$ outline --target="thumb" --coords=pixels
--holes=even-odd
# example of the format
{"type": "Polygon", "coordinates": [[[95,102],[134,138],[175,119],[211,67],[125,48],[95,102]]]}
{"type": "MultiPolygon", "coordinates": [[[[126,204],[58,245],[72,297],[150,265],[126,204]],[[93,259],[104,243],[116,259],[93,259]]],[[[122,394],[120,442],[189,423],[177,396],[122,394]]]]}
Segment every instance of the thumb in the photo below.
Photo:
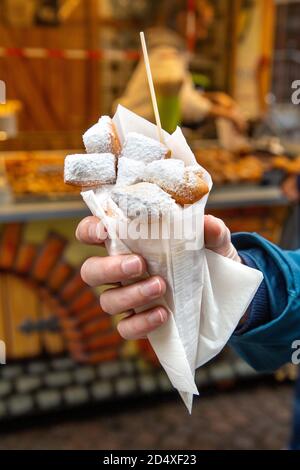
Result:
{"type": "Polygon", "coordinates": [[[205,246],[209,249],[223,256],[231,259],[238,262],[242,262],[235,248],[231,242],[231,236],[229,228],[225,224],[222,220],[211,215],[206,215],[204,224],[205,246]]]}

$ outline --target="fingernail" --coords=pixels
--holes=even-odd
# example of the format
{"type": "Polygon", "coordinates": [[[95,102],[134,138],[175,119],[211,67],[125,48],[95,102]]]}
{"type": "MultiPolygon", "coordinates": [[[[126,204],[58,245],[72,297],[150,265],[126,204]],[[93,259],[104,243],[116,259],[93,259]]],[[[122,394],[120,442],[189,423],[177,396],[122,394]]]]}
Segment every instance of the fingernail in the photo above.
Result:
{"type": "Polygon", "coordinates": [[[147,281],[143,283],[140,287],[141,294],[146,297],[155,297],[160,295],[162,290],[161,284],[160,283],[158,279],[154,278],[147,281]]]}
{"type": "Polygon", "coordinates": [[[166,317],[165,312],[160,309],[156,309],[156,310],[150,313],[148,317],[148,320],[150,324],[155,325],[163,324],[166,319],[166,317]]]}
{"type": "Polygon", "coordinates": [[[100,222],[96,224],[94,223],[90,224],[88,228],[88,235],[91,240],[103,240],[107,237],[107,233],[105,228],[103,224],[100,222]]]}
{"type": "Polygon", "coordinates": [[[124,274],[129,275],[137,275],[141,274],[142,270],[142,263],[139,257],[137,256],[128,256],[123,260],[121,264],[121,268],[124,274]]]}
{"type": "Polygon", "coordinates": [[[108,234],[106,229],[102,222],[100,221],[96,226],[96,233],[97,239],[101,240],[105,240],[107,238],[108,234]]]}
{"type": "Polygon", "coordinates": [[[91,223],[88,228],[88,235],[91,240],[96,240],[97,238],[97,224],[91,223]]]}

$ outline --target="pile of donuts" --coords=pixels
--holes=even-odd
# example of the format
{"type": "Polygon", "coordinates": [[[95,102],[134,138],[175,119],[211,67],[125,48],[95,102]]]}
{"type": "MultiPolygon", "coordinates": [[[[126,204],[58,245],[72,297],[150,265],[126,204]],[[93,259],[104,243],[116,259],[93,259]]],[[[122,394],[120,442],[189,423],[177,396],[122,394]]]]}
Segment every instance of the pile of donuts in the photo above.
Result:
{"type": "Polygon", "coordinates": [[[171,152],[167,147],[158,141],[135,132],[129,132],[122,147],[111,118],[107,116],[102,116],[97,123],[87,130],[83,136],[84,145],[87,153],[68,155],[65,160],[64,173],[65,183],[86,189],[90,188],[97,189],[109,186],[111,190],[111,196],[114,201],[121,209],[126,209],[127,217],[136,217],[137,213],[144,211],[151,215],[161,215],[176,208],[199,201],[209,190],[199,166],[186,166],[182,160],[171,158],[171,152]]]}

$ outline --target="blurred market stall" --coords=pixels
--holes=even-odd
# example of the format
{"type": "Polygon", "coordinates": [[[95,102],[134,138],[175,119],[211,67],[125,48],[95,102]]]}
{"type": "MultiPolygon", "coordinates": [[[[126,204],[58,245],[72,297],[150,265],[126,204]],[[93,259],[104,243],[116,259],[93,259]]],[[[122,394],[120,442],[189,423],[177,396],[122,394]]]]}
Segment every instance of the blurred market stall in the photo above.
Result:
{"type": "MultiPolygon", "coordinates": [[[[115,331],[113,320],[102,312],[98,300],[99,290],[87,287],[80,278],[80,265],[85,258],[94,254],[105,253],[104,249],[82,246],[73,238],[77,222],[88,213],[77,192],[63,183],[63,161],[67,154],[83,148],[81,134],[103,114],[111,114],[114,102],[123,94],[140,56],[138,32],[154,24],[162,2],[146,0],[3,0],[0,9],[0,79],[5,82],[8,103],[0,105],[0,337],[6,342],[7,365],[0,368],[0,423],[26,416],[71,408],[112,401],[170,392],[171,386],[157,364],[147,342],[124,343],[115,331]]],[[[182,0],[181,7],[186,11],[188,19],[185,38],[195,90],[208,94],[224,92],[234,98],[250,122],[247,134],[237,137],[234,128],[207,119],[196,125],[184,127],[184,132],[198,160],[212,175],[215,186],[208,205],[210,213],[223,218],[232,231],[254,231],[277,243],[281,242],[287,219],[294,210],[279,188],[286,176],[300,174],[299,110],[291,104],[292,82],[298,78],[300,44],[296,26],[300,20],[300,3],[250,0],[214,0],[198,3],[214,12],[208,34],[197,38],[193,26],[196,19],[196,2],[182,0]]],[[[212,387],[227,388],[257,376],[250,368],[226,350],[220,357],[199,371],[196,379],[200,389],[212,387]]]]}

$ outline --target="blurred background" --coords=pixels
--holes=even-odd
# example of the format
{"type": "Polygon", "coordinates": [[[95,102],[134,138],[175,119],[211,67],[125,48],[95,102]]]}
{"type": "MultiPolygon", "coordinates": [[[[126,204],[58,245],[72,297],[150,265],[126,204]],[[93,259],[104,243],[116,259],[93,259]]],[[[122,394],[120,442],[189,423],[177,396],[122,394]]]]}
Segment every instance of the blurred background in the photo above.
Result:
{"type": "Polygon", "coordinates": [[[87,287],[80,278],[80,263],[90,255],[106,254],[104,249],[82,246],[75,240],[74,233],[79,220],[88,213],[77,190],[63,183],[63,162],[66,155],[83,149],[81,134],[103,114],[112,114],[118,101],[149,119],[150,100],[146,84],[139,82],[140,60],[139,31],[145,30],[163,126],[171,132],[180,124],[199,162],[211,173],[215,184],[206,211],[224,219],[232,231],[255,231],[286,248],[294,249],[299,246],[300,109],[298,105],[296,80],[300,80],[300,1],[250,0],[0,0],[0,79],[6,84],[6,101],[0,105],[0,339],[6,343],[6,365],[0,365],[0,449],[63,449],[280,449],[288,446],[293,435],[293,446],[300,446],[300,433],[294,387],[298,369],[290,366],[271,374],[257,374],[228,348],[216,359],[196,372],[196,381],[203,395],[195,401],[193,415],[189,417],[146,341],[125,342],[117,335],[112,319],[101,312],[98,300],[99,290],[87,287]]]}

